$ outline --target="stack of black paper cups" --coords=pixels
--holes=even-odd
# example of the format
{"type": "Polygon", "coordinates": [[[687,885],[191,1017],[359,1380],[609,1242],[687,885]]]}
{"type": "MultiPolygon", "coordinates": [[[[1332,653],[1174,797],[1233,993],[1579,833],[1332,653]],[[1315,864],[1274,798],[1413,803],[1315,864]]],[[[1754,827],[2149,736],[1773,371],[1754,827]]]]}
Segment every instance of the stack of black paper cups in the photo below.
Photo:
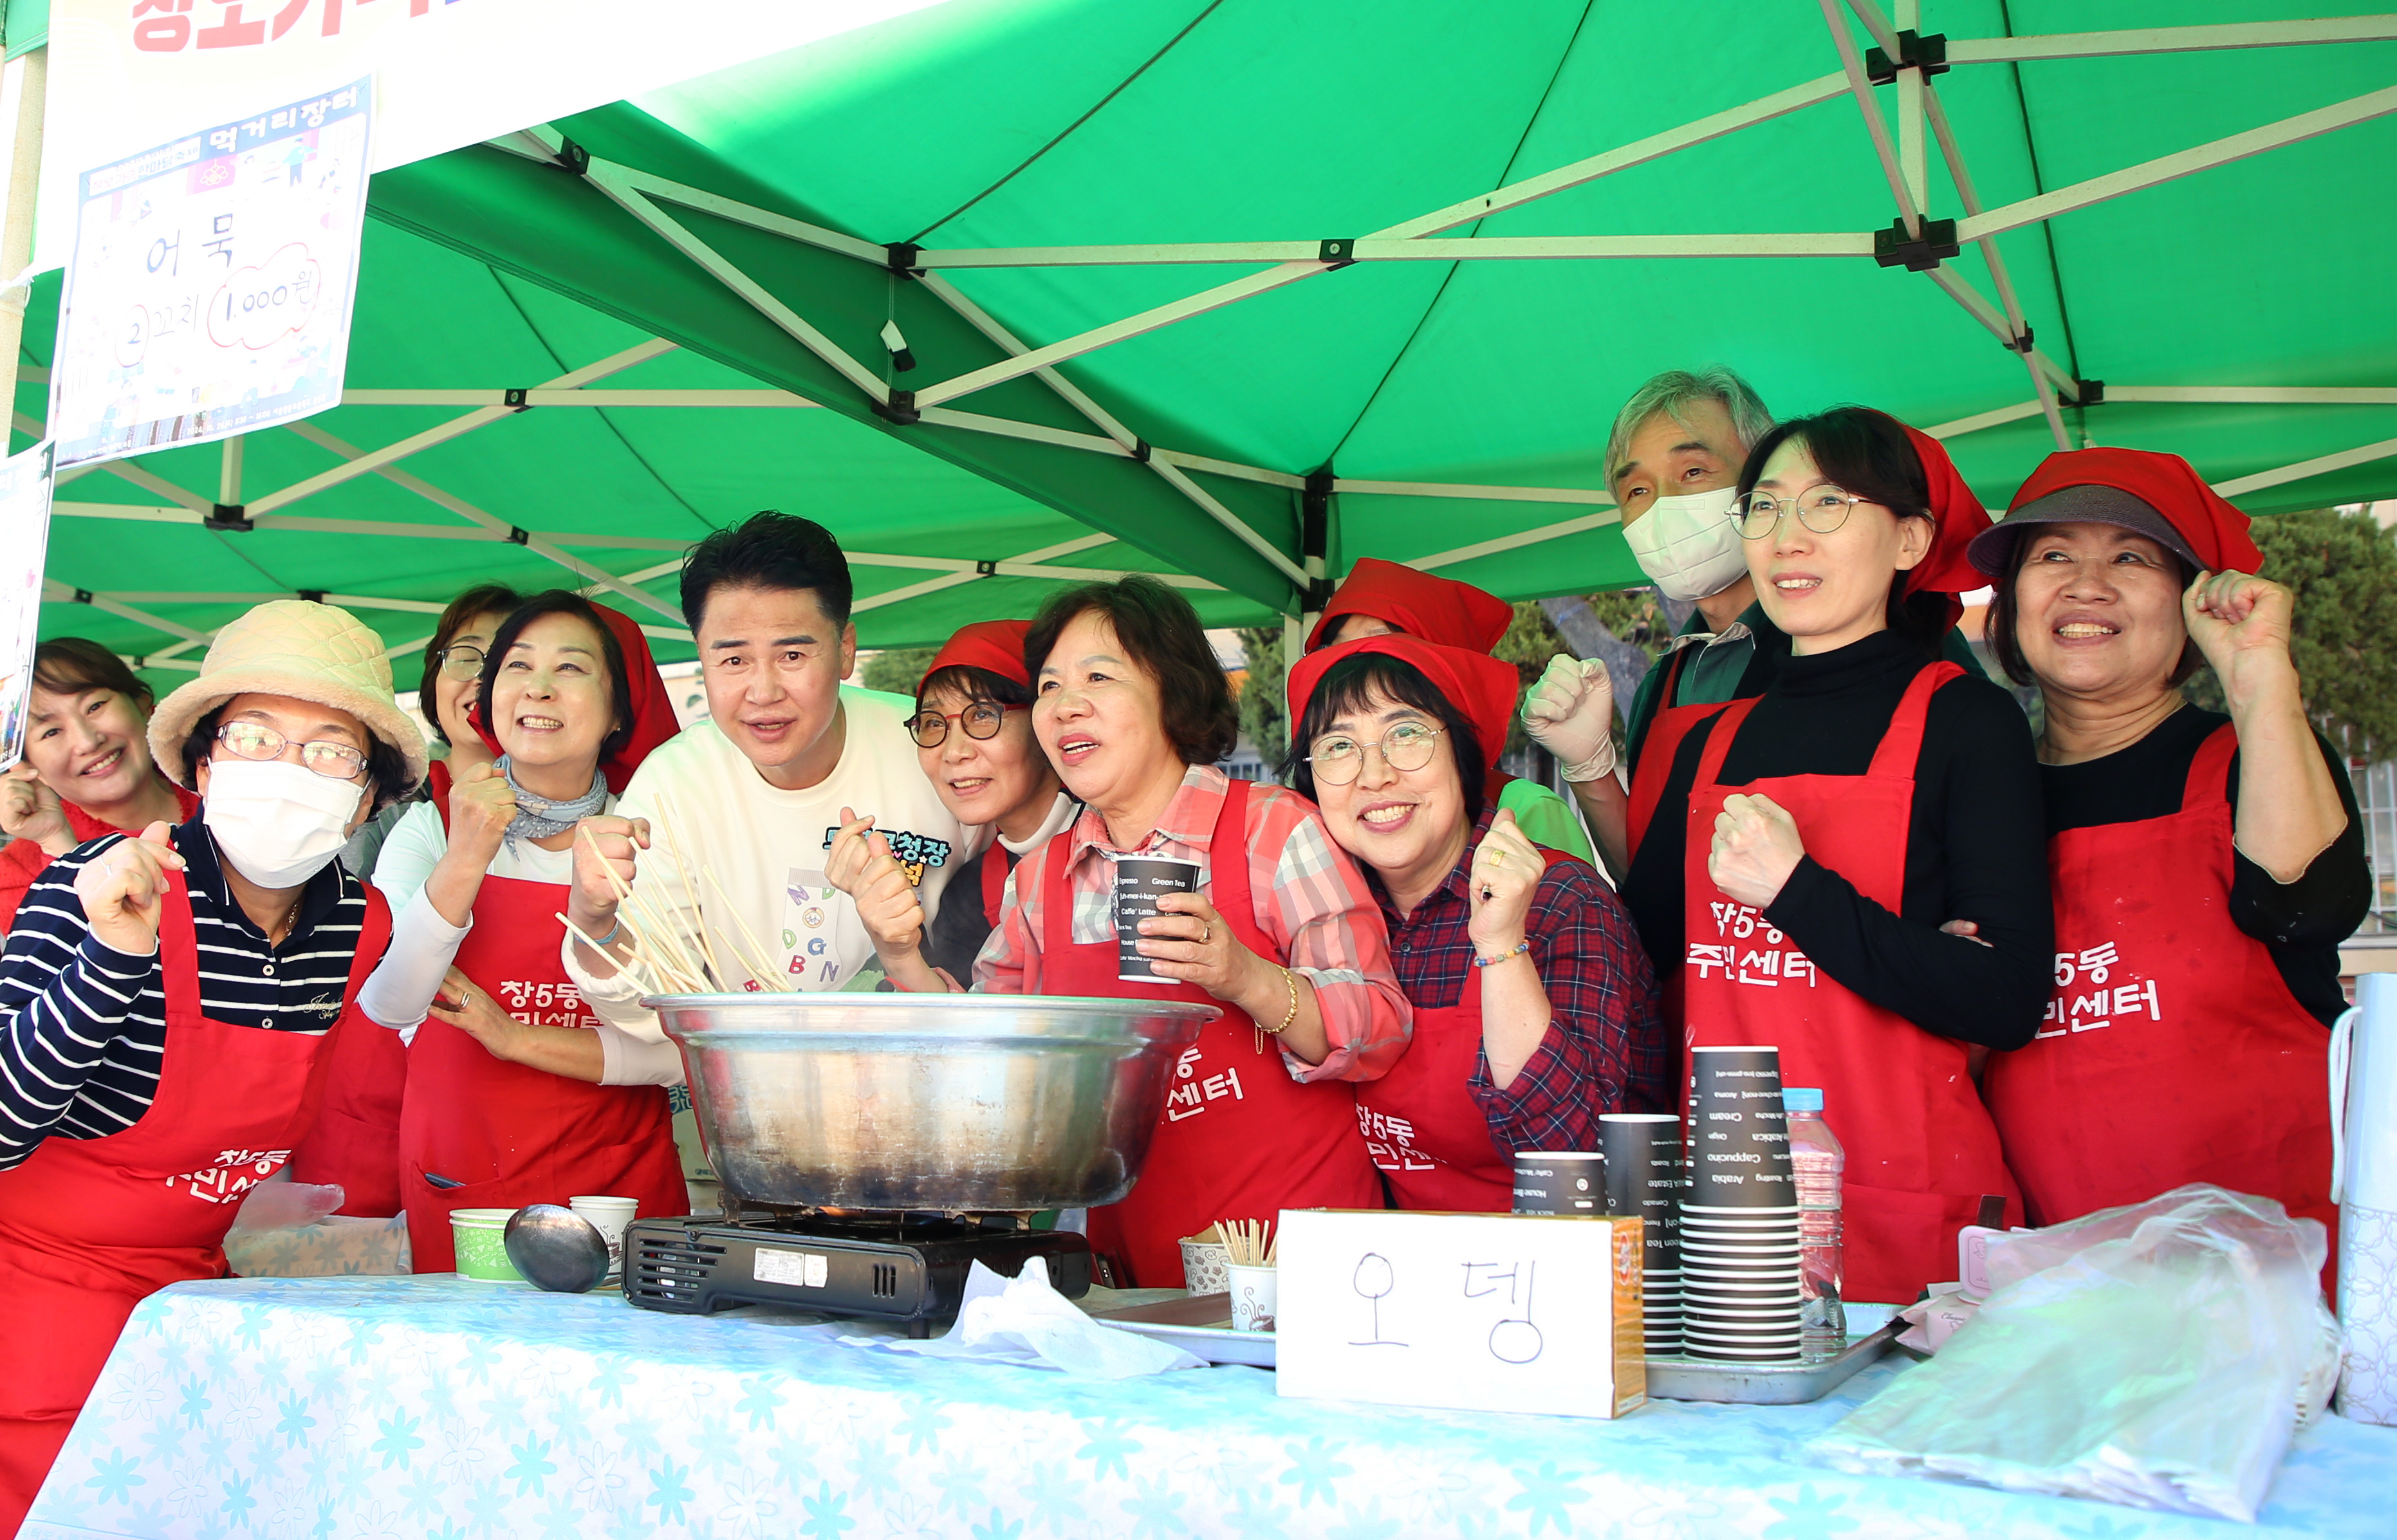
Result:
{"type": "Polygon", "coordinates": [[[1650,1355],[1677,1355],[1683,1351],[1680,1265],[1680,1211],[1684,1177],[1681,1118],[1673,1114],[1616,1113],[1601,1115],[1601,1145],[1605,1159],[1606,1212],[1618,1216],[1638,1216],[1643,1220],[1643,1281],[1645,1352],[1650,1355]]]}
{"type": "Polygon", "coordinates": [[[1777,1049],[1756,1046],[1692,1049],[1690,1146],[1691,1185],[1681,1210],[1681,1245],[1683,1352],[1689,1357],[1754,1362],[1797,1359],[1801,1354],[1799,1212],[1788,1140],[1777,1049]]]}

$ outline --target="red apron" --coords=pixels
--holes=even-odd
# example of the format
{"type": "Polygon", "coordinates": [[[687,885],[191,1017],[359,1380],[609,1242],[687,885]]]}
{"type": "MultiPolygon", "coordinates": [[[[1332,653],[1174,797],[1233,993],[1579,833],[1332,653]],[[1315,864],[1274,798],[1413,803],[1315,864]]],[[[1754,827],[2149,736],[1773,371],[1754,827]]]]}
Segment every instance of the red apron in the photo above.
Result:
{"type": "MultiPolygon", "coordinates": [[[[533,1202],[565,1203],[575,1195],[610,1195],[637,1199],[639,1218],[682,1215],[690,1209],[664,1087],[602,1086],[495,1058],[468,1033],[428,1016],[408,1051],[398,1138],[413,1267],[418,1274],[455,1270],[450,1212],[466,1208],[516,1209],[533,1202]],[[443,1189],[425,1181],[427,1172],[465,1185],[443,1189]]],[[[567,886],[485,876],[473,906],[474,923],[456,954],[456,966],[517,1020],[541,1024],[581,1025],[589,1013],[562,966],[556,914],[566,906],[567,886]]]]}
{"type": "Polygon", "coordinates": [[[1660,801],[1681,743],[1695,725],[1721,710],[1725,703],[1701,703],[1674,707],[1671,703],[1686,657],[1692,648],[1677,649],[1666,662],[1666,676],[1658,694],[1659,705],[1642,740],[1640,756],[1632,770],[1627,823],[1627,852],[1635,855],[1660,801]]]}
{"type": "MultiPolygon", "coordinates": [[[[1180,1058],[1139,1183],[1123,1201],[1090,1211],[1090,1239],[1094,1249],[1130,1265],[1130,1287],[1180,1287],[1185,1283],[1178,1241],[1223,1218],[1273,1218],[1282,1208],[1382,1208],[1381,1185],[1359,1133],[1351,1081],[1300,1083],[1290,1078],[1276,1042],[1263,1042],[1251,1018],[1190,984],[1118,982],[1117,941],[1080,944],[1071,940],[1072,896],[1067,879],[1069,836],[1059,836],[1043,863],[1042,987],[1057,995],[1149,998],[1220,1005],[1224,1012],[1180,1058]]],[[[1279,954],[1256,926],[1244,836],[1250,782],[1233,780],[1210,838],[1210,901],[1241,943],[1268,959],[1279,954]]]]}
{"type": "MultiPolygon", "coordinates": [[[[1468,966],[1455,1003],[1441,1008],[1412,1000],[1413,1028],[1408,1050],[1382,1078],[1357,1084],[1358,1119],[1373,1163],[1382,1171],[1399,1209],[1473,1212],[1510,1212],[1513,1199],[1513,1152],[1499,1147],[1484,1112],[1468,1089],[1483,1046],[1480,971],[1468,966]]],[[[1543,847],[1542,853],[1548,866],[1574,857],[1543,847]]]]}
{"type": "Polygon", "coordinates": [[[1770,1044],[1781,1049],[1783,1084],[1824,1089],[1828,1119],[1846,1150],[1843,1189],[1847,1293],[1860,1302],[1912,1303],[1925,1286],[1955,1278],[1957,1229],[1975,1221],[1982,1195],[2004,1195],[2017,1218],[2021,1209],[1990,1118],[1967,1069],[1968,1045],[1924,1030],[1829,980],[1755,909],[1726,898],[1707,873],[1714,824],[1728,794],[1768,796],[1792,815],[1810,856],[1895,913],[1901,907],[1916,766],[1932,691],[1962,672],[1952,663],[1925,663],[1905,692],[1866,774],[1776,776],[1729,788],[1717,783],[1725,756],[1757,698],[1733,703],[1707,740],[1691,793],[1685,859],[1685,1047],[1770,1044]]]}
{"type": "Polygon", "coordinates": [[[2336,1259],[2337,1210],[2329,1200],[2330,1126],[2325,1092],[2328,1032],[2291,997],[2266,945],[2236,928],[2227,906],[2233,872],[2233,810],[2225,792],[2237,736],[2227,723],[2209,737],[2191,762],[2180,810],[2170,816],[2061,832],[2049,842],[2056,919],[2057,987],[2037,1038],[2021,1050],[1991,1055],[1983,1088],[2035,1225],[2051,1225],[2200,1181],[2268,1197],[2330,1227],[2336,1259]]]}
{"type": "Polygon", "coordinates": [[[994,838],[993,844],[981,857],[981,896],[985,921],[994,929],[1000,925],[1008,879],[1016,859],[994,838]]]}
{"type": "Polygon", "coordinates": [[[159,942],[167,1033],[159,1082],[152,1105],[129,1130],[97,1139],[50,1138],[0,1181],[0,1533],[14,1533],[135,1305],[168,1283],[223,1276],[222,1241],[246,1190],[275,1172],[309,1131],[343,1039],[388,1033],[355,1010],[355,997],[389,938],[389,910],[371,887],[341,1012],[330,1032],[313,1037],[210,1020],[202,1014],[193,921],[183,877],[175,873],[162,905],[159,942]]]}

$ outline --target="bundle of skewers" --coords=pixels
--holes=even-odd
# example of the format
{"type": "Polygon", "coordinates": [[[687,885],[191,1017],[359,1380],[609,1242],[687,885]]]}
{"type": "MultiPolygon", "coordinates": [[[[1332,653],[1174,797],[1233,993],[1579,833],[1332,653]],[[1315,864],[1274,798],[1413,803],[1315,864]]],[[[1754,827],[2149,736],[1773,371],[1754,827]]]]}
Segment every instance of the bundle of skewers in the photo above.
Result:
{"type": "Polygon", "coordinates": [[[1214,1227],[1225,1247],[1229,1265],[1244,1266],[1278,1266],[1279,1236],[1273,1233],[1273,1221],[1220,1219],[1214,1227]]]}
{"type": "MultiPolygon", "coordinates": [[[[748,979],[751,991],[793,992],[787,974],[774,964],[772,952],[759,942],[711,869],[703,874],[714,897],[737,928],[738,935],[712,928],[694,869],[681,847],[668,799],[662,794],[655,798],[656,817],[651,822],[691,906],[690,934],[673,922],[672,907],[653,892],[639,892],[616,875],[587,828],[578,828],[577,838],[589,850],[615,894],[621,929],[604,947],[560,912],[555,917],[593,952],[609,957],[649,995],[685,995],[736,991],[744,987],[725,965],[727,957],[748,979]]],[[[651,861],[660,853],[653,844],[651,861]]]]}

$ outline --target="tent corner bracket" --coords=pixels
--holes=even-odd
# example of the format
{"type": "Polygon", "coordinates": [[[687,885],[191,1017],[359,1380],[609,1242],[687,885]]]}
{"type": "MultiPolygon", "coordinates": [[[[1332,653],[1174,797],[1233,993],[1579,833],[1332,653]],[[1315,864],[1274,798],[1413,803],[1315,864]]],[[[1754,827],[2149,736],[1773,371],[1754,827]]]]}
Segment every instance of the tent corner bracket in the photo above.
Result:
{"type": "Polygon", "coordinates": [[[1898,57],[1894,60],[1877,45],[1867,48],[1865,60],[1867,77],[1874,86],[1894,84],[1900,69],[1918,69],[1925,78],[1946,73],[1952,67],[1947,60],[1947,36],[1941,33],[1921,34],[1911,29],[1897,32],[1898,57]]]}
{"type": "Polygon", "coordinates": [[[915,391],[893,388],[889,391],[887,401],[875,401],[869,404],[875,414],[892,423],[900,425],[912,425],[921,422],[921,411],[915,406],[916,395],[915,391]]]}
{"type": "Polygon", "coordinates": [[[212,503],[212,511],[202,517],[203,527],[208,530],[221,532],[253,532],[256,527],[251,517],[247,514],[245,504],[212,503]]]}
{"type": "Polygon", "coordinates": [[[1882,267],[1905,266],[1910,272],[1928,272],[1958,255],[1957,221],[1922,219],[1920,235],[1908,236],[1903,219],[1894,220],[1888,227],[1874,231],[1874,261],[1882,267]]]}
{"type": "Polygon", "coordinates": [[[503,405],[514,411],[520,412],[531,409],[529,388],[508,388],[503,391],[503,405]]]}
{"type": "Polygon", "coordinates": [[[304,589],[296,591],[298,598],[303,601],[317,604],[326,604],[328,590],[308,590],[304,589]]]}
{"type": "Polygon", "coordinates": [[[529,531],[520,527],[510,526],[506,537],[508,542],[522,546],[529,546],[531,536],[529,531]]]}
{"type": "Polygon", "coordinates": [[[917,243],[903,242],[888,243],[884,248],[887,266],[898,277],[911,280],[921,276],[924,271],[917,261],[923,248],[917,243]]]}
{"type": "Polygon", "coordinates": [[[2105,403],[2105,382],[2101,380],[2089,380],[2076,379],[2073,382],[2070,404],[2083,408],[2105,403]]]}
{"type": "Polygon", "coordinates": [[[1355,242],[1353,238],[1324,239],[1319,243],[1318,260],[1328,270],[1355,264],[1356,259],[1354,253],[1355,242]]]}
{"type": "Polygon", "coordinates": [[[998,574],[998,561],[984,559],[974,562],[976,575],[980,577],[990,577],[998,574]]]}
{"type": "Polygon", "coordinates": [[[82,588],[77,588],[73,591],[72,598],[74,603],[86,605],[89,605],[94,602],[95,595],[93,591],[82,588]]]}
{"type": "Polygon", "coordinates": [[[1152,462],[1153,448],[1145,439],[1135,435],[1130,453],[1132,458],[1144,464],[1152,462]]]}
{"type": "Polygon", "coordinates": [[[590,151],[570,139],[561,136],[560,145],[554,157],[555,165],[577,177],[588,176],[591,159],[590,151]]]}

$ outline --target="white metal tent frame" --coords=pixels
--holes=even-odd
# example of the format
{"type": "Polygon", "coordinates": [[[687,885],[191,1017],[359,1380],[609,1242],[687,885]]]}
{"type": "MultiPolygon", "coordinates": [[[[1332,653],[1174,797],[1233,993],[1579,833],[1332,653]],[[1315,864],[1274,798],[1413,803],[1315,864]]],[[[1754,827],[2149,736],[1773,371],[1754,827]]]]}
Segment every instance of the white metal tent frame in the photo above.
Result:
{"type": "MultiPolygon", "coordinates": [[[[1358,237],[1315,240],[954,249],[881,245],[588,154],[548,126],[519,131],[493,147],[570,169],[851,383],[894,425],[923,422],[1137,460],[1291,582],[1286,632],[1308,623],[1327,576],[1321,553],[1286,552],[1208,492],[1190,471],[1320,495],[1348,492],[1585,506],[1573,516],[1410,558],[1428,569],[1587,532],[1619,519],[1609,494],[1592,489],[1364,480],[1232,462],[1149,443],[1058,372],[1059,364],[1194,316],[1360,262],[1775,257],[1868,259],[1923,275],[2024,362],[2032,396],[1925,429],[1943,439],[2042,416],[2059,449],[2073,448],[2060,408],[2106,402],[2397,405],[2397,387],[2136,386],[2076,379],[2036,346],[1996,240],[2000,234],[2397,112],[2397,85],[1991,208],[1980,201],[1933,77],[1951,67],[2050,60],[2397,40],[2397,15],[1975,39],[1919,35],[1920,0],[1845,0],[1878,47],[1861,53],[1837,0],[1819,0],[1841,70],[1358,237]],[[1890,228],[1861,232],[1440,238],[1442,232],[1843,96],[1853,98],[1898,211],[1890,228]],[[690,209],[915,279],[1008,356],[913,391],[893,387],[676,217],[690,209]],[[981,268],[1263,263],[1263,270],[1037,347],[1017,337],[944,276],[981,268]],[[1083,433],[959,409],[947,403],[1028,374],[1099,431],[1083,433]],[[1960,219],[1934,219],[1929,207],[1930,149],[1935,143],[1963,207],[1960,219]],[[1969,243],[1984,256],[1995,299],[1945,263],[1969,243]],[[1884,113],[1880,85],[1895,87],[1895,114],[1884,113]]],[[[104,471],[160,496],[167,506],[59,501],[58,516],[154,522],[312,530],[368,537],[512,542],[577,574],[590,593],[611,593],[676,623],[643,627],[658,636],[687,638],[674,608],[637,586],[675,569],[677,559],[617,573],[565,547],[682,553],[688,542],[527,529],[396,468],[407,457],[533,408],[775,409],[819,405],[785,390],[602,390],[591,384],[676,347],[655,339],[531,388],[349,391],[344,406],[466,406],[464,415],[376,449],[360,450],[305,422],[288,426],[343,463],[243,502],[240,438],[225,441],[215,502],[125,461],[74,469],[60,482],[104,471]],[[464,521],[422,525],[303,517],[280,509],[367,474],[384,476],[464,521]]],[[[996,561],[851,552],[850,562],[937,574],[857,601],[865,610],[997,574],[1072,581],[1121,575],[1106,569],[1051,564],[1116,539],[1099,532],[996,561]]],[[[137,664],[186,671],[209,636],[145,607],[264,601],[294,593],[96,592],[56,580],[45,596],[85,602],[176,638],[137,664]]],[[[2397,455],[2390,438],[2237,478],[2215,489],[2230,497],[2397,455]]],[[[360,609],[438,612],[434,602],[329,594],[315,596],[360,609]]],[[[1218,586],[1197,576],[1165,577],[1189,588],[1218,586]]]]}

